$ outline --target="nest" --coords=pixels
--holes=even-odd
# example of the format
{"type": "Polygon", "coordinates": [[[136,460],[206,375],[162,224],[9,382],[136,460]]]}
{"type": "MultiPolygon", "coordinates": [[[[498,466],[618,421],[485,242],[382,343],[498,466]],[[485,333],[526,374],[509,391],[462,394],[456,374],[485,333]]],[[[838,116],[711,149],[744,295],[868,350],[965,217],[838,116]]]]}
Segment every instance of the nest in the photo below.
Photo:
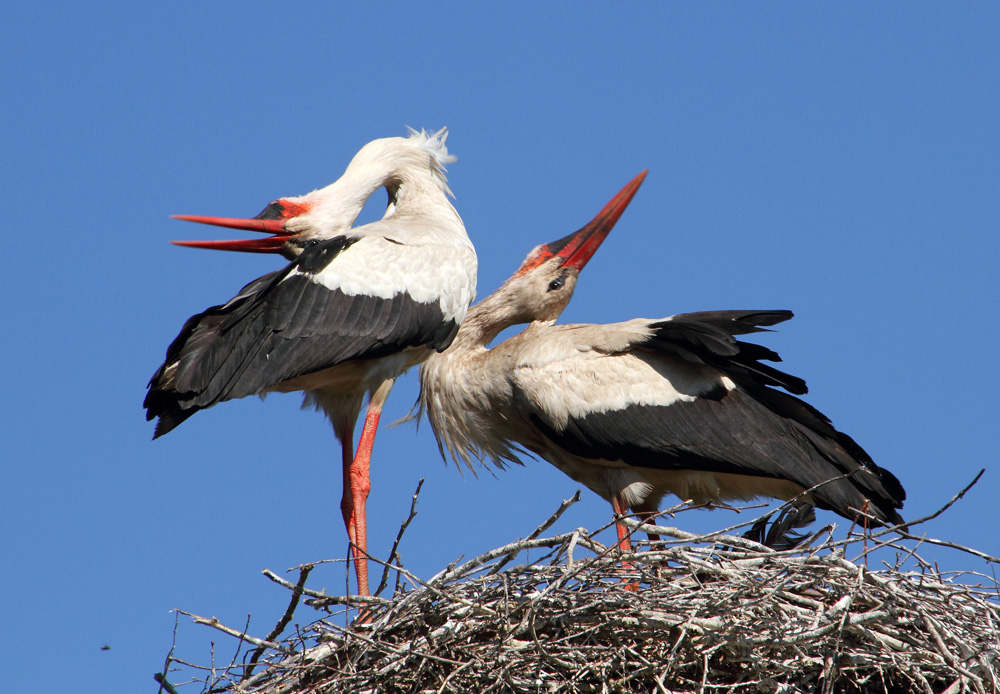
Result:
{"type": "Polygon", "coordinates": [[[445,570],[424,582],[395,563],[386,565],[398,578],[392,599],[336,597],[305,588],[311,565],[300,567],[297,584],[266,573],[293,593],[282,622],[264,639],[191,614],[194,620],[239,638],[238,656],[225,668],[200,669],[170,656],[157,681],[170,693],[181,670],[205,691],[264,694],[319,692],[849,692],[1000,692],[1000,587],[994,577],[967,571],[943,573],[918,555],[915,548],[927,542],[956,547],[993,563],[999,560],[967,548],[912,535],[912,529],[885,529],[836,541],[827,527],[790,549],[778,552],[728,530],[696,537],[671,527],[653,527],[664,539],[626,557],[585,530],[541,537],[572,499],[530,536],[445,570]],[[301,599],[326,616],[278,640],[301,599]],[[869,558],[888,554],[896,558],[869,569],[869,558]]]}

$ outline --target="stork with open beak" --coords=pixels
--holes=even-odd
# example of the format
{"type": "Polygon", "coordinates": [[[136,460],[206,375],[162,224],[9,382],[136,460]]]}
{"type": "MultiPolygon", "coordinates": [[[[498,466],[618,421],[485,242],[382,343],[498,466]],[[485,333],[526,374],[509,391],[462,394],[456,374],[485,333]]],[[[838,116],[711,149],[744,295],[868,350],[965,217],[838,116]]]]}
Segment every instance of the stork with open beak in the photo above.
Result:
{"type": "Polygon", "coordinates": [[[370,457],[380,413],[395,379],[407,369],[450,345],[475,294],[477,258],[460,216],[450,202],[444,165],[455,160],[445,147],[446,130],[431,134],[413,131],[409,136],[376,140],[362,147],[337,182],[306,195],[275,200],[253,219],[183,216],[179,219],[273,234],[257,240],[180,242],[193,247],[281,254],[292,261],[283,269],[254,280],[229,301],[190,317],[167,351],[165,361],[152,378],[144,404],[148,419],[158,418],[154,438],[167,433],[197,411],[231,399],[274,392],[305,391],[304,403],[325,411],[342,446],[344,488],[341,508],[350,539],[360,595],[368,595],[365,503],[368,495],[370,457]],[[388,192],[388,207],[382,220],[358,227],[352,227],[369,196],[382,187],[388,192]],[[370,401],[356,456],[353,447],[354,430],[366,393],[370,401]]]}
{"type": "MultiPolygon", "coordinates": [[[[579,273],[594,254],[642,182],[645,171],[625,187],[592,222],[568,237],[534,248],[517,271],[498,290],[471,309],[449,350],[431,357],[421,368],[420,410],[428,416],[442,452],[460,464],[520,462],[522,450],[536,454],[610,502],[618,515],[630,509],[643,517],[654,516],[665,493],[702,503],[770,497],[788,500],[812,489],[806,500],[853,520],[867,512],[882,522],[897,523],[905,492],[894,475],[875,465],[866,452],[847,435],[836,430],[824,415],[793,395],[806,393],[805,382],[761,362],[781,360],[772,350],[736,338],[793,317],[790,311],[720,311],[684,314],[655,320],[639,319],[606,325],[554,323],[570,301],[579,273]],[[488,349],[502,329],[528,323],[524,331],[488,349]]],[[[624,526],[618,524],[621,547],[628,547],[624,526]]]]}

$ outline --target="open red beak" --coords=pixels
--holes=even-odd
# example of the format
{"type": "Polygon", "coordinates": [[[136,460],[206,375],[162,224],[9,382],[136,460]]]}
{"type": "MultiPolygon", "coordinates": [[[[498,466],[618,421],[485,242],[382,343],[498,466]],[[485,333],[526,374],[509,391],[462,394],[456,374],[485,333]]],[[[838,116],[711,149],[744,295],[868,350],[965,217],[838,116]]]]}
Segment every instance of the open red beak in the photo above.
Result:
{"type": "Polygon", "coordinates": [[[291,234],[284,230],[285,219],[248,219],[184,215],[173,215],[171,218],[225,227],[275,234],[267,238],[257,239],[206,241],[171,241],[174,245],[206,249],[263,253],[280,253],[287,239],[291,234]]]}
{"type": "Polygon", "coordinates": [[[173,215],[172,218],[230,228],[273,234],[269,238],[258,239],[211,241],[174,241],[170,243],[182,246],[207,249],[263,253],[280,253],[289,237],[295,233],[286,230],[285,225],[289,219],[306,211],[306,207],[286,199],[280,199],[271,203],[257,217],[249,219],[186,215],[173,215]]]}
{"type": "Polygon", "coordinates": [[[604,207],[592,221],[579,230],[559,240],[545,245],[541,247],[542,253],[538,263],[553,257],[563,258],[563,266],[582,270],[600,246],[620,217],[632,199],[648,173],[648,168],[634,178],[604,207]]]}

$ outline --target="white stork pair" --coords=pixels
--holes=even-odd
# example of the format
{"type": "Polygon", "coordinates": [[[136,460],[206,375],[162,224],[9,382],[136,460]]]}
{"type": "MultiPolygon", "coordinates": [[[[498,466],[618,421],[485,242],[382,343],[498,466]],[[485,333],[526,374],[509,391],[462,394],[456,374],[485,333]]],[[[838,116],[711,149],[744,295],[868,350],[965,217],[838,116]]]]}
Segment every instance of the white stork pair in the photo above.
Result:
{"type": "Polygon", "coordinates": [[[270,392],[305,391],[306,402],[326,411],[341,444],[344,470],[343,514],[352,546],[359,593],[367,594],[365,503],[371,450],[380,412],[396,376],[422,361],[420,407],[429,418],[442,449],[460,462],[519,462],[519,450],[533,452],[610,501],[617,513],[653,514],[664,493],[704,502],[758,497],[790,498],[813,487],[812,501],[851,519],[865,511],[881,521],[896,522],[905,495],[899,482],[814,408],[776,388],[803,394],[805,383],[760,362],[778,358],[771,350],[735,338],[792,317],[785,311],[710,312],[606,325],[553,325],[570,300],[578,276],[629,203],[645,176],[645,171],[625,187],[589,225],[559,241],[537,247],[500,289],[465,314],[475,292],[476,256],[460,218],[449,201],[443,165],[451,161],[442,132],[376,140],[362,148],[336,183],[302,197],[277,199],[255,218],[179,217],[188,220],[271,233],[271,238],[249,241],[185,242],[201,248],[281,253],[292,260],[287,267],[253,281],[228,302],[189,318],[151,382],[145,403],[148,419],[159,418],[154,436],[165,434],[193,413],[225,400],[270,392]],[[369,196],[381,187],[388,191],[389,203],[383,220],[359,227],[352,226],[369,196]],[[356,455],[353,450],[353,432],[366,392],[370,404],[356,455]],[[506,327],[527,323],[526,330],[489,350],[486,345],[506,327]]]}

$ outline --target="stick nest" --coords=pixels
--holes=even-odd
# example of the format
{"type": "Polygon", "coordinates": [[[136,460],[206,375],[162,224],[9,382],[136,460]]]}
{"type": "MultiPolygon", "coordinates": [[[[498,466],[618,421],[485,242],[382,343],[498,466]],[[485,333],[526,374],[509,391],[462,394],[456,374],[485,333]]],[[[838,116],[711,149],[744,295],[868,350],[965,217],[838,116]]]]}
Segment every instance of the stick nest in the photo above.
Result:
{"type": "MultiPolygon", "coordinates": [[[[792,550],[776,551],[726,531],[701,537],[657,525],[666,540],[625,557],[583,529],[549,537],[539,537],[572,500],[530,536],[448,569],[424,582],[397,565],[387,565],[398,577],[392,599],[335,597],[304,588],[310,566],[301,566],[297,585],[269,574],[294,593],[283,622],[289,622],[299,598],[327,615],[278,642],[282,624],[264,640],[193,615],[194,619],[240,638],[237,657],[227,668],[205,668],[193,679],[207,690],[266,694],[320,692],[899,692],[1000,692],[1000,587],[994,577],[971,572],[942,572],[915,553],[916,546],[927,541],[895,528],[837,541],[825,528],[792,550]],[[871,570],[866,565],[873,550],[896,559],[871,570]]],[[[168,691],[177,691],[166,679],[196,666],[170,658],[158,680],[168,691]]]]}

